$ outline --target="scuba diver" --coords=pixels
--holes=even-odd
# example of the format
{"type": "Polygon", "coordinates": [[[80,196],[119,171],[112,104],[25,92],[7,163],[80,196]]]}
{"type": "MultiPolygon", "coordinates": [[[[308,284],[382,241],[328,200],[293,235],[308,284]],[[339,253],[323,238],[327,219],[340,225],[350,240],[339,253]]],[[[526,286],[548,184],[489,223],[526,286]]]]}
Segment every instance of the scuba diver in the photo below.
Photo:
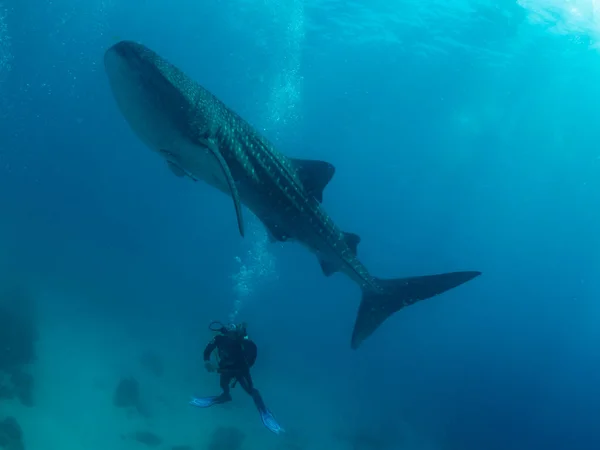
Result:
{"type": "Polygon", "coordinates": [[[209,326],[209,330],[219,332],[206,346],[203,356],[205,367],[210,372],[216,372],[220,374],[220,385],[223,391],[222,395],[201,398],[195,397],[190,401],[191,405],[204,408],[231,401],[230,389],[239,383],[242,387],[252,398],[261,416],[262,422],[268,429],[276,434],[280,434],[284,431],[276,421],[266,406],[258,390],[254,387],[250,371],[257,358],[257,345],[248,337],[245,323],[225,327],[219,322],[212,322],[209,326]],[[210,359],[211,355],[216,348],[219,365],[214,364],[210,359]]]}

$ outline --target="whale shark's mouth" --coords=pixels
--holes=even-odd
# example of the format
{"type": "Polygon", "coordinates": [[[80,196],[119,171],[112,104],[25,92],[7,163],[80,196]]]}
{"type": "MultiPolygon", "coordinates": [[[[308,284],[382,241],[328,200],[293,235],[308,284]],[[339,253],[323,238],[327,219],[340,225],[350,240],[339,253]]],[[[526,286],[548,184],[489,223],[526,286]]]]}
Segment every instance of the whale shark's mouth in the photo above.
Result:
{"type": "Polygon", "coordinates": [[[130,67],[131,70],[135,70],[136,66],[138,70],[142,70],[145,62],[141,56],[144,50],[144,47],[130,41],[121,41],[107,49],[105,53],[105,65],[115,59],[121,59],[122,62],[126,62],[130,67]]]}

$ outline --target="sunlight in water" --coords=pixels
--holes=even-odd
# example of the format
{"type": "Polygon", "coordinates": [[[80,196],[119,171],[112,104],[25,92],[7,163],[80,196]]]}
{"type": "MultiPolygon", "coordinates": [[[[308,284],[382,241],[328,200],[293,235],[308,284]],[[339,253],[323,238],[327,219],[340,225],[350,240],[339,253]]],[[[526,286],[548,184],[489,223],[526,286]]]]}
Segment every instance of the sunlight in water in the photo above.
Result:
{"type": "MultiPolygon", "coordinates": [[[[303,0],[290,0],[284,6],[278,1],[266,1],[264,7],[284,25],[281,42],[283,47],[278,53],[279,59],[277,66],[277,73],[272,85],[265,125],[276,134],[286,127],[296,123],[299,119],[298,109],[301,98],[301,78],[300,71],[302,46],[304,42],[304,5],[303,0]]],[[[229,322],[234,322],[242,309],[252,297],[259,287],[277,278],[276,263],[275,257],[269,250],[270,243],[265,227],[252,215],[249,235],[250,247],[244,254],[235,258],[238,268],[232,278],[234,282],[234,302],[233,309],[229,317],[229,322]]]]}
{"type": "Polygon", "coordinates": [[[304,6],[303,0],[289,0],[285,8],[281,7],[279,2],[274,2],[273,6],[281,11],[277,14],[285,25],[282,31],[282,50],[277,74],[271,90],[268,112],[268,126],[279,129],[283,126],[294,124],[299,118],[298,108],[301,98],[302,79],[300,73],[302,50],[305,35],[304,6]]]}
{"type": "Polygon", "coordinates": [[[518,4],[529,11],[531,20],[548,26],[555,32],[562,34],[586,34],[593,38],[600,38],[600,0],[518,0],[518,4]]]}

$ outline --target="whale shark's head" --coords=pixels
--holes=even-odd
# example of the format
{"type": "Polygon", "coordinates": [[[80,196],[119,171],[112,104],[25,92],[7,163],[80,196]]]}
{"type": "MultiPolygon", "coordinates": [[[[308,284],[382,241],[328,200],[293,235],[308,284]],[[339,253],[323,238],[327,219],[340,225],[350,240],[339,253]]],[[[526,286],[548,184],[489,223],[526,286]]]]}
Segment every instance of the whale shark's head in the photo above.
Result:
{"type": "Polygon", "coordinates": [[[105,52],[104,63],[105,69],[113,95],[120,110],[132,129],[145,144],[157,151],[170,148],[184,134],[187,122],[188,100],[172,82],[181,75],[180,71],[153,51],[141,44],[130,41],[120,41],[105,52]]]}

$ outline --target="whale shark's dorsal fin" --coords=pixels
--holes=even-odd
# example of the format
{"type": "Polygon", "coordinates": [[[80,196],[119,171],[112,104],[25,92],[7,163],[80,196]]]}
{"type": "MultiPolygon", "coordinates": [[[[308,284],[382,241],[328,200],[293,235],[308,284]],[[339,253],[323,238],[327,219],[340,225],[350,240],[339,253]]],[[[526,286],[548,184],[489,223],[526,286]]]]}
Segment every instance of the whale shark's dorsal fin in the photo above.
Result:
{"type": "Polygon", "coordinates": [[[233,201],[237,219],[239,231],[241,236],[244,237],[244,223],[242,213],[241,202],[238,190],[230,170],[226,162],[218,148],[213,141],[208,141],[206,146],[217,161],[222,171],[230,191],[231,196],[233,201]]]}
{"type": "Polygon", "coordinates": [[[318,160],[309,160],[292,158],[291,160],[306,191],[316,199],[320,203],[322,202],[324,189],[331,180],[335,172],[335,168],[332,164],[318,160]]]}
{"type": "Polygon", "coordinates": [[[354,233],[345,232],[344,235],[344,239],[346,243],[355,256],[356,254],[357,256],[357,247],[361,240],[360,236],[354,233]]]}

